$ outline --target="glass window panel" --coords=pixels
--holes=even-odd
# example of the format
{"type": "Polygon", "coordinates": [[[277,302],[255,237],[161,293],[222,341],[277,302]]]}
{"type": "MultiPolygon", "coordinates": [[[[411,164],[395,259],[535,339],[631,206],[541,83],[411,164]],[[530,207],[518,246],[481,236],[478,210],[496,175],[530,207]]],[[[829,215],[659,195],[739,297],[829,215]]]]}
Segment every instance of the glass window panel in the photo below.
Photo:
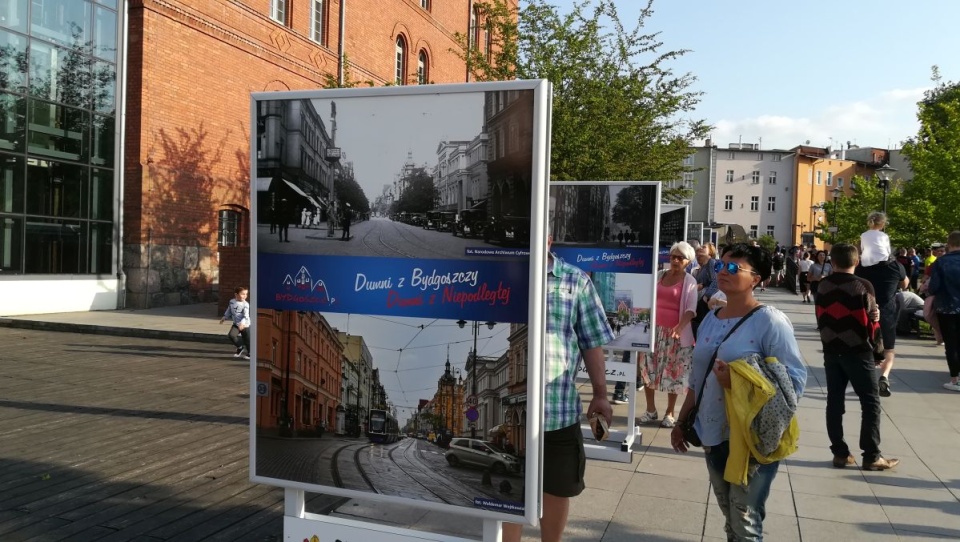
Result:
{"type": "Polygon", "coordinates": [[[114,148],[115,120],[114,116],[106,116],[94,115],[92,124],[91,157],[91,164],[110,168],[114,166],[115,160],[114,148]]]}
{"type": "Polygon", "coordinates": [[[116,66],[103,62],[95,62],[93,68],[90,89],[90,93],[91,103],[90,107],[96,111],[106,113],[114,113],[116,106],[115,100],[116,88],[116,66]]]}
{"type": "Polygon", "coordinates": [[[95,274],[112,274],[113,236],[113,228],[111,224],[95,223],[89,224],[89,258],[88,256],[89,267],[88,272],[95,274]]]}
{"type": "Polygon", "coordinates": [[[0,213],[24,213],[24,158],[7,155],[0,155],[0,213]]]}
{"type": "Polygon", "coordinates": [[[76,274],[84,272],[81,255],[85,253],[83,249],[84,242],[85,225],[79,222],[47,219],[28,218],[25,229],[24,272],[32,274],[76,274]]]}
{"type": "Polygon", "coordinates": [[[88,167],[30,158],[28,160],[26,196],[26,214],[59,217],[80,217],[83,208],[84,194],[87,183],[88,167]]]}
{"type": "Polygon", "coordinates": [[[0,271],[5,272],[20,273],[22,270],[22,240],[23,222],[21,218],[4,217],[0,217],[0,271]]]}
{"type": "Polygon", "coordinates": [[[0,30],[0,88],[17,92],[25,92],[27,83],[27,38],[13,33],[0,30]]]}
{"type": "Polygon", "coordinates": [[[118,8],[118,4],[117,0],[97,0],[98,4],[104,5],[111,8],[115,10],[118,8]]]}
{"type": "Polygon", "coordinates": [[[6,93],[0,93],[0,150],[23,152],[26,130],[26,98],[6,93]]]}
{"type": "Polygon", "coordinates": [[[72,46],[81,44],[87,41],[91,5],[85,0],[33,0],[31,14],[31,34],[59,44],[72,46]]]}
{"type": "Polygon", "coordinates": [[[29,91],[32,95],[49,100],[76,106],[89,107],[91,89],[94,85],[93,68],[94,61],[77,49],[65,49],[49,45],[37,40],[30,40],[29,91]]]}
{"type": "Polygon", "coordinates": [[[94,35],[94,46],[96,56],[100,58],[115,62],[117,53],[117,13],[100,7],[95,8],[94,35]]]}
{"type": "Polygon", "coordinates": [[[0,0],[0,26],[20,31],[25,33],[27,29],[27,24],[28,4],[27,0],[0,0]]]}
{"type": "Polygon", "coordinates": [[[29,103],[28,152],[45,155],[55,158],[82,161],[86,160],[86,145],[89,127],[89,114],[81,110],[31,99],[29,103]]]}
{"type": "Polygon", "coordinates": [[[88,200],[90,205],[89,214],[89,219],[100,220],[112,220],[114,208],[113,189],[113,170],[109,170],[96,168],[92,168],[91,174],[90,191],[88,200]]]}

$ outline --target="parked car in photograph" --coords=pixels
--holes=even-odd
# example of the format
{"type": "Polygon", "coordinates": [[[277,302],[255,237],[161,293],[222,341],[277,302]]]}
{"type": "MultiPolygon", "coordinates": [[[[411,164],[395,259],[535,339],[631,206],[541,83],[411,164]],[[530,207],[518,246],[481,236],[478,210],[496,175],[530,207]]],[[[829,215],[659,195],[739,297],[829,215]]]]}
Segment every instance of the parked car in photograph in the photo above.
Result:
{"type": "Polygon", "coordinates": [[[463,438],[455,438],[449,443],[449,448],[445,455],[447,462],[454,467],[461,465],[471,465],[489,469],[495,473],[519,473],[521,469],[520,461],[514,456],[509,454],[491,442],[477,439],[463,438]]]}
{"type": "Polygon", "coordinates": [[[478,209],[467,209],[460,212],[457,221],[453,230],[453,234],[467,238],[472,237],[479,238],[483,236],[484,229],[484,225],[486,221],[486,211],[478,209]]]}
{"type": "Polygon", "coordinates": [[[494,242],[503,245],[528,246],[530,240],[529,217],[524,217],[506,215],[498,217],[492,217],[488,222],[483,234],[485,242],[494,242]]]}

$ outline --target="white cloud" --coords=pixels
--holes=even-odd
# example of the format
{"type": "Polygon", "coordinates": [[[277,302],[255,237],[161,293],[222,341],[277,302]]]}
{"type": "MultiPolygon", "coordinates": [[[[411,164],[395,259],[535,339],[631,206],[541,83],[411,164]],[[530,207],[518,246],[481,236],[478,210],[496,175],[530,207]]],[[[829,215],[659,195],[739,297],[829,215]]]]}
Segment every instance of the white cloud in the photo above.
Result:
{"type": "Polygon", "coordinates": [[[778,148],[787,149],[808,142],[813,145],[822,146],[832,145],[836,147],[849,141],[862,146],[899,147],[900,142],[917,133],[916,104],[923,96],[925,88],[888,90],[859,101],[825,106],[818,111],[811,111],[794,116],[779,114],[766,114],[740,119],[720,119],[712,122],[715,128],[712,134],[712,143],[724,149],[729,142],[760,143],[764,149],[778,148]]]}

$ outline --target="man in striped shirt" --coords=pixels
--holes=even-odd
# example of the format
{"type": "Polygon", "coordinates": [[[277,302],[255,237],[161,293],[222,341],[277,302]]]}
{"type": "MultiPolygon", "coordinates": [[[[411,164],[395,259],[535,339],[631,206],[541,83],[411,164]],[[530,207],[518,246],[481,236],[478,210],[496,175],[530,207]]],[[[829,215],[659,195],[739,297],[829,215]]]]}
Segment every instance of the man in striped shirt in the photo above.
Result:
{"type": "MultiPolygon", "coordinates": [[[[588,417],[596,413],[605,418],[608,424],[612,421],[612,408],[608,400],[603,345],[615,339],[608,323],[603,306],[591,280],[583,271],[550,254],[547,267],[545,292],[547,307],[544,374],[543,497],[543,515],[541,521],[541,541],[560,542],[567,520],[570,498],[579,495],[584,489],[585,455],[580,425],[582,410],[575,380],[581,358],[590,378],[593,397],[587,409],[588,417]]],[[[504,523],[502,540],[509,542],[520,541],[521,525],[504,523]]],[[[548,237],[548,251],[552,240],[548,237]]]]}
{"type": "Polygon", "coordinates": [[[859,258],[856,247],[845,242],[833,246],[830,252],[834,272],[820,281],[816,303],[817,322],[823,346],[825,371],[827,386],[826,423],[833,456],[833,467],[841,468],[856,463],[844,439],[842,421],[847,383],[851,384],[861,403],[860,447],[863,451],[863,469],[873,471],[886,470],[897,466],[899,459],[884,459],[880,452],[880,403],[879,388],[871,341],[873,337],[871,322],[879,320],[879,312],[872,283],[853,274],[859,258]]]}

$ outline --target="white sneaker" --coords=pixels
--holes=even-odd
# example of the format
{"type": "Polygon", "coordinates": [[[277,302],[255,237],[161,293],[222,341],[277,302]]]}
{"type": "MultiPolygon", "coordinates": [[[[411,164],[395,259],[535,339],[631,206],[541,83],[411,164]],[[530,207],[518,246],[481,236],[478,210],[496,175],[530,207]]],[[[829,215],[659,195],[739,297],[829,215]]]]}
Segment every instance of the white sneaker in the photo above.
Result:
{"type": "Polygon", "coordinates": [[[953,391],[955,391],[960,392],[960,382],[948,382],[943,384],[943,388],[953,391]]]}
{"type": "Polygon", "coordinates": [[[249,360],[251,359],[249,354],[243,354],[243,356],[242,356],[244,360],[249,360]]]}
{"type": "Polygon", "coordinates": [[[652,412],[645,412],[637,419],[637,423],[642,425],[643,424],[649,424],[656,421],[659,416],[657,411],[652,412]]]}
{"type": "Polygon", "coordinates": [[[663,419],[661,423],[661,427],[667,428],[671,428],[675,426],[675,420],[674,416],[670,415],[666,415],[663,419]]]}

